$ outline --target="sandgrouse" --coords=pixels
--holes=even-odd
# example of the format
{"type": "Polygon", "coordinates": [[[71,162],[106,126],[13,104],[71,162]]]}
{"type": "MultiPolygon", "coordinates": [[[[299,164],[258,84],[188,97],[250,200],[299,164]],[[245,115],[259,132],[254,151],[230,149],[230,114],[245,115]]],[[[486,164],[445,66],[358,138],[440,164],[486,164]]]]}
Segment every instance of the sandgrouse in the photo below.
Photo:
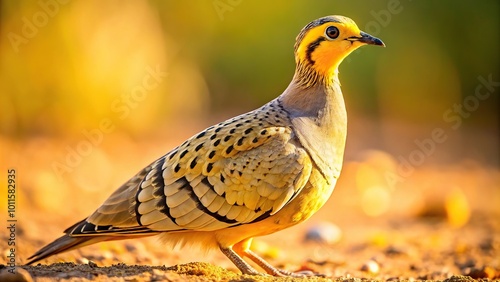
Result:
{"type": "Polygon", "coordinates": [[[295,49],[296,71],[290,84],[280,96],[259,108],[210,127],[195,135],[142,170],[115,191],[93,214],[65,230],[65,235],[46,246],[30,257],[29,264],[59,253],[103,241],[135,238],[160,234],[162,241],[175,244],[198,244],[205,248],[218,248],[245,274],[260,274],[242,258],[250,259],[269,274],[279,276],[297,274],[275,268],[249,249],[253,237],[270,234],[306,220],[322,206],[331,195],[341,170],[346,139],[347,123],[346,111],[338,77],[338,66],[349,53],[365,44],[385,46],[381,40],[361,31],[351,19],[341,16],[327,16],[307,24],[296,38],[295,49]]]}

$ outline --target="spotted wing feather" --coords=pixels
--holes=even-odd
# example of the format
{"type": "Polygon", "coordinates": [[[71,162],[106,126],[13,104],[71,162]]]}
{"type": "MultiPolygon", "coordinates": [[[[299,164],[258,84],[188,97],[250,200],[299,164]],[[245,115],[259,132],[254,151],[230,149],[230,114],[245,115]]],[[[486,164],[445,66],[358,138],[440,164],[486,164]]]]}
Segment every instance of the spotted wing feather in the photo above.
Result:
{"type": "MultiPolygon", "coordinates": [[[[189,230],[210,231],[261,220],[277,212],[300,191],[307,181],[312,168],[311,161],[306,152],[294,143],[291,128],[282,125],[286,122],[286,114],[270,106],[264,111],[254,111],[219,124],[193,137],[166,156],[162,166],[162,175],[164,186],[161,190],[152,184],[143,182],[137,194],[157,195],[157,197],[138,197],[138,221],[144,226],[159,231],[189,230]]],[[[148,174],[157,176],[159,169],[155,169],[148,174]]]]}

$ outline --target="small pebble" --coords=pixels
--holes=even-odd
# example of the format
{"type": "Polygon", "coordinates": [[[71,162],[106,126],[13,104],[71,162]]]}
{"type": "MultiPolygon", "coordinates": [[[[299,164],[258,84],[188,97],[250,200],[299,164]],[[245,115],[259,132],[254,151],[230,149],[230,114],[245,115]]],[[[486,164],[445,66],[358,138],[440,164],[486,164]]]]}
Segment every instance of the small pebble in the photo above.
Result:
{"type": "Polygon", "coordinates": [[[128,252],[133,252],[131,253],[137,252],[137,248],[136,245],[130,243],[126,243],[125,246],[125,247],[128,252]]]}
{"type": "Polygon", "coordinates": [[[410,270],[415,271],[419,271],[421,268],[418,266],[414,264],[411,264],[410,266],[410,270]]]}
{"type": "Polygon", "coordinates": [[[77,260],[78,263],[83,264],[88,264],[89,262],[89,260],[87,258],[83,257],[79,258],[77,260]]]}
{"type": "Polygon", "coordinates": [[[376,274],[379,272],[380,268],[378,263],[373,260],[370,260],[366,262],[361,266],[361,270],[372,274],[376,274]]]}
{"type": "Polygon", "coordinates": [[[91,267],[97,267],[97,264],[95,262],[84,257],[82,257],[77,259],[77,262],[83,264],[87,264],[91,267]]]}
{"type": "Polygon", "coordinates": [[[390,255],[407,255],[408,253],[409,252],[405,249],[401,247],[397,247],[393,245],[389,245],[385,250],[385,254],[390,255]]]}
{"type": "Polygon", "coordinates": [[[341,240],[342,233],[339,227],[333,223],[327,222],[321,222],[309,228],[306,232],[304,240],[307,241],[312,241],[320,243],[332,244],[336,243],[341,240]]]}
{"type": "Polygon", "coordinates": [[[114,258],[114,256],[112,252],[108,251],[103,251],[105,252],[101,252],[103,253],[101,254],[104,259],[109,259],[107,260],[114,258]]]}

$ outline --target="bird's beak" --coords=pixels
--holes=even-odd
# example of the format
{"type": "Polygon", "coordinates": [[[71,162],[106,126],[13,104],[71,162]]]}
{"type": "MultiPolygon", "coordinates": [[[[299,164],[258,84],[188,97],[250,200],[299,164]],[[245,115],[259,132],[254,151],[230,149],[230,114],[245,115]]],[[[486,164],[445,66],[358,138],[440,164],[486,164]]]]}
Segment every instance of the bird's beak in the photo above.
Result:
{"type": "Polygon", "coordinates": [[[371,35],[361,31],[359,37],[357,36],[353,36],[346,39],[352,42],[355,41],[361,42],[367,44],[385,47],[385,45],[380,39],[373,36],[371,36],[371,35]]]}

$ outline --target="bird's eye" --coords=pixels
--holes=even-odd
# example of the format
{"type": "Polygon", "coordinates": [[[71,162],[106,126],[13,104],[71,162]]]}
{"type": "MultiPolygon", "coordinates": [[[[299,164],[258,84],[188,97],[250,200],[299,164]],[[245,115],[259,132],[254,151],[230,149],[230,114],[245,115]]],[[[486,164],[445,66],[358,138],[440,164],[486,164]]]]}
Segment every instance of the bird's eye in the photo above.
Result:
{"type": "Polygon", "coordinates": [[[325,32],[326,36],[330,39],[336,39],[339,35],[340,33],[337,27],[333,26],[329,26],[326,30],[325,32]]]}

